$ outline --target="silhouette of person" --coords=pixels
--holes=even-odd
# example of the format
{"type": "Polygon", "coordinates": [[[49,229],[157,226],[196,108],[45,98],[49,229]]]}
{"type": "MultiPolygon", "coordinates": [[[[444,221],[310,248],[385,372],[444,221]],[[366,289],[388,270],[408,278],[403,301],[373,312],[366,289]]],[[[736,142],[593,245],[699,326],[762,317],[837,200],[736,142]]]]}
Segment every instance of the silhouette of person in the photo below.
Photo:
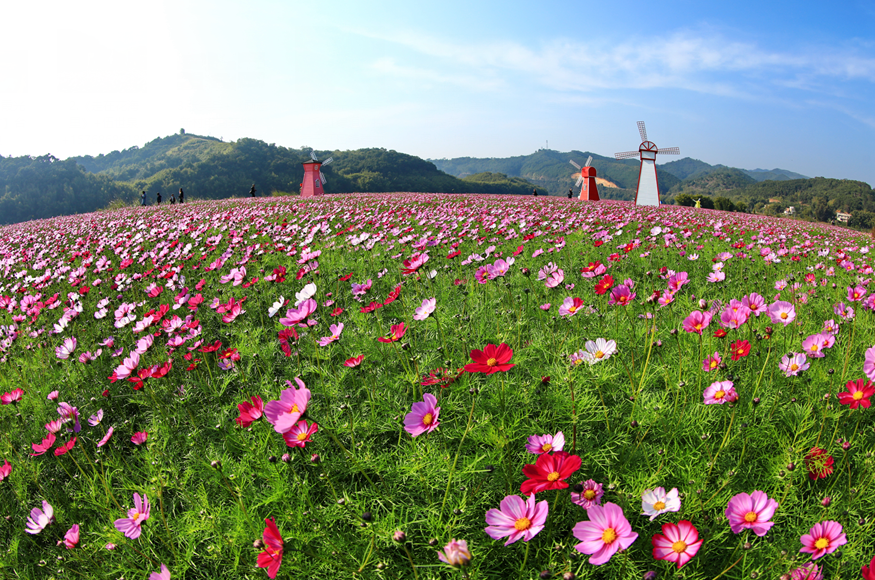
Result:
{"type": "Polygon", "coordinates": [[[178,200],[181,205],[182,204],[184,200],[184,193],[182,188],[179,189],[179,193],[178,200]]]}
{"type": "Polygon", "coordinates": [[[175,196],[176,195],[172,194],[171,193],[170,204],[175,204],[176,201],[175,196]]]}
{"type": "Polygon", "coordinates": [[[146,204],[146,192],[144,191],[142,191],[141,196],[141,206],[145,206],[146,204]]]}
{"type": "Polygon", "coordinates": [[[569,200],[570,199],[571,199],[573,195],[572,189],[569,189],[567,196],[569,200]]]}
{"type": "Polygon", "coordinates": [[[255,184],[252,184],[251,188],[249,193],[251,197],[255,197],[256,195],[256,191],[255,184]]]}
{"type": "Polygon", "coordinates": [[[538,193],[536,188],[533,188],[533,192],[532,195],[536,197],[538,196],[538,193]]]}
{"type": "Polygon", "coordinates": [[[160,192],[157,192],[156,199],[157,204],[160,205],[162,200],[162,197],[160,192]]]}

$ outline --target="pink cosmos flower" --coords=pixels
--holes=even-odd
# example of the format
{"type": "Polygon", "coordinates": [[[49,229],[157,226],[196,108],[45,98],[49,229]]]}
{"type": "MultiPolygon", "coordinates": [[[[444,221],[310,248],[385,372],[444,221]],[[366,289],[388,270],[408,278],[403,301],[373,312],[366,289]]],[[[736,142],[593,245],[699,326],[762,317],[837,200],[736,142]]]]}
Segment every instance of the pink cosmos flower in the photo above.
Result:
{"type": "Polygon", "coordinates": [[[823,569],[821,569],[813,562],[809,562],[793,570],[790,575],[790,580],[823,580],[823,569]]]}
{"type": "Polygon", "coordinates": [[[479,283],[484,284],[491,279],[489,271],[485,265],[481,265],[476,271],[474,275],[475,280],[479,283]]]}
{"type": "Polygon", "coordinates": [[[800,540],[803,546],[800,550],[800,552],[812,554],[812,560],[818,559],[825,555],[833,552],[841,546],[847,543],[847,539],[842,527],[838,522],[828,520],[816,524],[810,529],[809,533],[801,536],[800,540]]]}
{"type": "Polygon", "coordinates": [[[875,381],[875,346],[868,348],[865,352],[863,367],[863,371],[866,376],[871,380],[875,381]]]}
{"type": "Polygon", "coordinates": [[[59,392],[60,391],[54,390],[47,395],[47,400],[57,400],[59,396],[59,392]]]}
{"type": "Polygon", "coordinates": [[[719,352],[715,351],[713,355],[707,358],[702,361],[702,369],[707,372],[709,372],[718,369],[722,361],[722,359],[719,352]]]}
{"type": "Polygon", "coordinates": [[[142,523],[149,519],[150,513],[150,505],[145,494],[141,497],[139,493],[134,493],[133,498],[135,507],[128,510],[127,517],[115,520],[114,524],[117,530],[125,535],[128,539],[136,539],[141,535],[142,531],[141,527],[142,523]]]}
{"type": "Polygon", "coordinates": [[[97,443],[97,447],[101,447],[105,445],[110,439],[112,436],[114,432],[114,427],[110,426],[103,438],[97,443]]]}
{"type": "Polygon", "coordinates": [[[425,253],[418,254],[414,254],[409,258],[403,261],[402,274],[406,276],[414,273],[429,260],[429,255],[425,253]]]}
{"type": "Polygon", "coordinates": [[[364,284],[358,284],[354,282],[351,282],[352,289],[352,293],[354,297],[363,296],[372,286],[372,280],[368,279],[364,284]]]}
{"type": "Polygon", "coordinates": [[[7,405],[18,402],[22,399],[24,392],[22,388],[17,388],[12,391],[5,393],[0,397],[0,402],[3,405],[7,405]]]}
{"type": "Polygon", "coordinates": [[[128,358],[125,358],[123,364],[117,367],[110,378],[112,382],[128,378],[138,366],[140,361],[140,355],[136,352],[132,352],[128,358]]]}
{"type": "Polygon", "coordinates": [[[149,580],[171,580],[171,576],[169,570],[166,565],[162,563],[159,572],[154,572],[150,573],[149,580]]]}
{"type": "Polygon", "coordinates": [[[845,305],[843,302],[840,302],[834,306],[834,313],[842,318],[842,319],[847,320],[853,319],[855,314],[853,308],[845,305]]]}
{"type": "Polygon", "coordinates": [[[767,311],[765,300],[762,296],[756,293],[752,293],[742,298],[742,304],[749,309],[751,313],[758,317],[767,311]]]}
{"type": "Polygon", "coordinates": [[[679,272],[669,277],[668,283],[669,289],[671,293],[675,293],[679,291],[683,286],[689,282],[689,280],[687,272],[679,272]]]}
{"type": "Polygon", "coordinates": [[[272,424],[277,433],[284,434],[294,427],[307,408],[311,395],[309,390],[301,379],[296,376],[295,380],[299,388],[295,389],[291,382],[286,381],[290,388],[284,389],[281,393],[280,400],[270,401],[264,406],[264,414],[268,422],[272,424]]]}
{"type": "Polygon", "coordinates": [[[683,326],[684,331],[701,335],[704,329],[709,325],[712,318],[712,313],[707,311],[703,312],[697,310],[692,312],[689,316],[684,319],[683,326]]]}
{"type": "Polygon", "coordinates": [[[339,339],[344,327],[344,323],[339,323],[330,325],[329,330],[331,334],[330,336],[320,338],[318,344],[323,347],[328,345],[338,340],[339,339]]]}
{"type": "Polygon", "coordinates": [[[527,438],[526,450],[530,453],[538,455],[544,453],[548,453],[556,451],[562,451],[564,446],[565,440],[563,432],[559,431],[555,436],[549,434],[539,435],[533,435],[527,438]]]}
{"type": "Polygon", "coordinates": [[[38,456],[44,454],[50,448],[53,446],[56,440],[56,436],[52,433],[49,433],[43,440],[41,444],[32,443],[32,448],[34,452],[29,455],[31,456],[38,456]]]}
{"type": "Polygon", "coordinates": [[[49,525],[55,521],[53,508],[47,501],[43,500],[42,503],[43,509],[33,508],[31,511],[27,521],[26,532],[33,535],[38,534],[49,525]]]}
{"type": "Polygon", "coordinates": [[[582,489],[579,493],[575,492],[571,492],[571,501],[576,504],[586,509],[595,505],[599,505],[604,493],[602,484],[590,479],[581,483],[582,489]]]}
{"type": "Polygon", "coordinates": [[[673,488],[667,493],[663,487],[656,487],[654,490],[646,489],[642,497],[642,515],[648,515],[651,522],[658,516],[667,512],[676,512],[680,510],[681,506],[681,502],[677,488],[673,488]]]}
{"type": "Polygon", "coordinates": [[[0,468],[0,482],[8,478],[11,473],[11,465],[8,461],[4,459],[4,464],[0,468]]]}
{"type": "Polygon", "coordinates": [[[306,420],[301,420],[287,432],[283,433],[283,437],[288,447],[296,447],[305,448],[307,443],[311,442],[311,436],[318,431],[318,425],[314,422],[309,425],[306,420]]]}
{"type": "Polygon", "coordinates": [[[72,549],[79,543],[80,539],[80,528],[78,524],[74,524],[66,533],[63,540],[58,542],[59,546],[62,542],[68,550],[72,549]]]}
{"type": "Polygon", "coordinates": [[[613,288],[610,292],[609,305],[615,305],[626,306],[634,300],[636,296],[636,293],[632,292],[630,288],[624,284],[621,284],[613,288]]]}
{"type": "Polygon", "coordinates": [[[146,442],[148,436],[148,432],[142,431],[144,432],[135,432],[131,438],[131,442],[136,445],[140,445],[146,442]]]}
{"type": "Polygon", "coordinates": [[[867,293],[864,287],[857,285],[859,286],[853,287],[847,287],[847,294],[848,300],[853,302],[858,301],[862,301],[866,296],[867,293]]]}
{"type": "Polygon", "coordinates": [[[344,366],[352,368],[360,366],[364,359],[364,355],[360,355],[356,357],[352,357],[348,359],[344,362],[344,366]]]}
{"type": "Polygon", "coordinates": [[[404,420],[405,430],[415,438],[423,433],[433,431],[439,424],[438,417],[441,408],[436,406],[438,400],[431,393],[424,393],[422,402],[413,403],[411,412],[406,415],[404,420]]]}
{"type": "Polygon", "coordinates": [[[722,404],[734,401],[738,399],[738,395],[734,388],[732,381],[722,381],[713,383],[703,392],[704,404],[722,404]]]}
{"type": "Polygon", "coordinates": [[[546,311],[547,311],[550,309],[551,305],[550,303],[546,303],[544,304],[539,306],[540,309],[546,311]]]}
{"type": "Polygon", "coordinates": [[[56,357],[59,359],[67,359],[71,356],[77,345],[77,341],[75,337],[66,338],[61,345],[56,348],[56,357]]]}
{"type": "Polygon", "coordinates": [[[779,364],[779,369],[784,371],[786,377],[793,376],[798,376],[799,373],[810,368],[810,363],[807,362],[807,356],[803,353],[790,353],[784,356],[779,364]]]}
{"type": "Polygon", "coordinates": [[[423,300],[421,306],[416,309],[414,314],[413,319],[420,321],[425,320],[435,311],[436,307],[436,298],[429,298],[423,300]]]}
{"type": "Polygon", "coordinates": [[[377,340],[384,343],[388,343],[395,342],[401,339],[405,335],[407,328],[404,322],[398,324],[390,326],[390,333],[388,337],[378,337],[377,340]]]}
{"type": "Polygon", "coordinates": [[[585,360],[591,365],[607,359],[617,352],[617,345],[615,341],[611,339],[598,338],[594,341],[588,339],[585,344],[585,360]]]}
{"type": "Polygon", "coordinates": [[[465,540],[456,540],[454,537],[444,548],[444,552],[438,551],[439,560],[453,567],[461,567],[466,565],[470,562],[472,555],[465,540]]]}
{"type": "Polygon", "coordinates": [[[693,558],[701,547],[703,540],[699,539],[697,529],[688,520],[680,520],[678,524],[668,523],[662,525],[662,534],[655,534],[652,539],[653,550],[652,554],[655,559],[676,563],[678,570],[693,558]]]}
{"type": "Polygon", "coordinates": [[[821,358],[825,356],[825,354],[822,350],[821,345],[820,334],[812,335],[803,340],[802,347],[806,354],[812,358],[821,358]]]}
{"type": "Polygon", "coordinates": [[[795,308],[791,303],[784,301],[776,301],[768,307],[768,314],[773,323],[780,323],[786,326],[795,320],[796,316],[795,308]]]}
{"type": "Polygon", "coordinates": [[[281,324],[288,327],[292,327],[306,320],[316,309],[318,305],[315,300],[311,298],[304,301],[296,308],[289,309],[284,317],[279,320],[281,324]]]}
{"type": "Polygon", "coordinates": [[[548,501],[544,500],[536,504],[534,495],[530,495],[526,501],[515,495],[509,495],[504,498],[500,505],[500,509],[490,509],[486,515],[486,522],[489,526],[484,529],[490,537],[497,540],[506,537],[508,538],[504,545],[509,545],[519,540],[528,541],[536,535],[543,529],[548,513],[548,501]]]}
{"type": "Polygon", "coordinates": [[[580,298],[566,297],[562,304],[560,305],[559,310],[559,316],[573,316],[584,304],[580,298]]]}
{"type": "Polygon", "coordinates": [[[548,275],[545,280],[545,286],[548,288],[554,288],[560,285],[564,280],[564,272],[562,269],[558,269],[548,275]]]}
{"type": "Polygon", "coordinates": [[[249,427],[252,423],[260,418],[264,411],[264,404],[260,396],[255,395],[255,396],[250,397],[251,403],[247,401],[238,404],[238,410],[240,411],[240,415],[234,420],[238,425],[244,428],[249,427]]]}
{"type": "Polygon", "coordinates": [[[764,537],[774,524],[771,520],[779,505],[774,499],[770,499],[764,492],[757,490],[749,495],[743,492],[734,496],[728,503],[725,514],[729,521],[731,531],[736,534],[740,533],[743,529],[751,529],[757,536],[764,537]]]}
{"type": "Polygon", "coordinates": [[[100,408],[96,414],[89,417],[88,421],[89,425],[93,427],[97,425],[102,421],[104,414],[103,410],[100,408]]]}
{"type": "Polygon", "coordinates": [[[589,564],[600,565],[608,562],[615,553],[626,549],[637,539],[638,534],[633,532],[620,507],[608,501],[604,506],[595,505],[587,509],[587,515],[590,521],[583,521],[576,524],[573,529],[574,536],[582,542],[574,547],[579,552],[590,555],[589,564]]]}

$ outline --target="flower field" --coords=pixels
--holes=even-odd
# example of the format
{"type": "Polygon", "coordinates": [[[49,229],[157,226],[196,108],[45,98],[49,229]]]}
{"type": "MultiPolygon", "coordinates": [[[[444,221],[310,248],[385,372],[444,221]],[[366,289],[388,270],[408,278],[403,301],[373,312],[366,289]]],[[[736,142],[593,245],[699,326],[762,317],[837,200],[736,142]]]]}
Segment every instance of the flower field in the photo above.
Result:
{"type": "Polygon", "coordinates": [[[875,578],[875,408],[875,293],[869,238],[848,230],[796,221],[681,207],[639,208],[627,203],[515,197],[399,193],[235,200],[107,211],[0,228],[0,569],[4,578],[182,579],[187,578],[600,578],[875,578]]]}

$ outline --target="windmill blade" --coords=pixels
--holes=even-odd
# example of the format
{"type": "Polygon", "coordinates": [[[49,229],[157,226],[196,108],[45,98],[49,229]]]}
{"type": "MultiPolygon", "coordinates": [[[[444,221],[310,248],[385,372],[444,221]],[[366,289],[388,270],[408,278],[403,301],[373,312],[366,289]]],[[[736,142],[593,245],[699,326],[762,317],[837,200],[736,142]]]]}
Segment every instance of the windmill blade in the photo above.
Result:
{"type": "Polygon", "coordinates": [[[569,160],[569,163],[579,170],[581,169],[581,166],[578,164],[573,160],[569,160]]]}
{"type": "Polygon", "coordinates": [[[630,152],[616,153],[615,154],[615,158],[618,160],[626,159],[639,156],[639,151],[628,151],[630,152]]]}
{"type": "Polygon", "coordinates": [[[317,157],[314,150],[310,150],[310,155],[313,161],[318,161],[317,157]]]}
{"type": "Polygon", "coordinates": [[[323,162],[322,161],[322,166],[324,166],[330,164],[333,159],[333,157],[330,157],[323,162]]]}
{"type": "Polygon", "coordinates": [[[323,187],[326,182],[327,181],[323,172],[320,169],[320,177],[323,185],[323,187]]]}
{"type": "Polygon", "coordinates": [[[578,176],[577,182],[576,182],[574,187],[579,187],[583,183],[584,179],[582,175],[580,176],[578,176]]]}
{"type": "Polygon", "coordinates": [[[589,156],[585,164],[585,167],[590,167],[592,162],[593,158],[592,156],[589,156]]]}
{"type": "Polygon", "coordinates": [[[659,148],[657,151],[658,154],[679,155],[680,155],[680,151],[678,147],[672,147],[668,148],[659,148]]]}
{"type": "Polygon", "coordinates": [[[642,121],[638,121],[637,124],[642,141],[648,141],[646,132],[645,123],[642,121]]]}

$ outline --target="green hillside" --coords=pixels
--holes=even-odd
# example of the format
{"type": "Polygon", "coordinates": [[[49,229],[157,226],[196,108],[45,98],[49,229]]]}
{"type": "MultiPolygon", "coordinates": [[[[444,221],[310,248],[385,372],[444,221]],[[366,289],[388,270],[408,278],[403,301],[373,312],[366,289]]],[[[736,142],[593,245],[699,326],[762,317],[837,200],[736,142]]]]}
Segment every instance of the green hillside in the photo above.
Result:
{"type": "Polygon", "coordinates": [[[714,169],[703,173],[697,173],[672,187],[669,193],[675,195],[680,193],[695,194],[708,194],[723,193],[746,187],[757,182],[754,179],[739,169],[723,167],[714,169]]]}

